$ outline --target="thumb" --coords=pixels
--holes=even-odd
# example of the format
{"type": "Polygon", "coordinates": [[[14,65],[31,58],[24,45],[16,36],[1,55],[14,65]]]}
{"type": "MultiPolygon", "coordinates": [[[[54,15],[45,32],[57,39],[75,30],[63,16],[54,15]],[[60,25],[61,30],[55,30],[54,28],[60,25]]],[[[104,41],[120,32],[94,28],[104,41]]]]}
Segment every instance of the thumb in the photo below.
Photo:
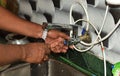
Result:
{"type": "Polygon", "coordinates": [[[69,36],[62,32],[57,30],[50,30],[48,33],[48,37],[52,38],[56,38],[61,37],[65,39],[69,39],[69,36]]]}
{"type": "Polygon", "coordinates": [[[59,37],[61,37],[68,40],[70,39],[70,37],[64,33],[60,32],[59,33],[59,37]]]}

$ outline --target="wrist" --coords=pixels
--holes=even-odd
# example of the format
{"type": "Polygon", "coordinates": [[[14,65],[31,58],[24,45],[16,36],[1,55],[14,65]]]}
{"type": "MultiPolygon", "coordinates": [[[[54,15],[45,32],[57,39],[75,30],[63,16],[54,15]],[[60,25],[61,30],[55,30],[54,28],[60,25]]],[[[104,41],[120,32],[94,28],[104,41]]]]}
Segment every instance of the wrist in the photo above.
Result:
{"type": "Polygon", "coordinates": [[[31,34],[30,37],[37,38],[41,38],[42,36],[43,30],[44,30],[42,26],[42,25],[37,24],[37,25],[33,27],[33,29],[28,32],[31,34]]]}
{"type": "Polygon", "coordinates": [[[21,60],[24,61],[25,61],[26,56],[25,49],[21,44],[21,60]]]}
{"type": "Polygon", "coordinates": [[[45,28],[42,34],[42,39],[44,39],[45,40],[47,36],[48,32],[47,28],[46,30],[45,28]]]}

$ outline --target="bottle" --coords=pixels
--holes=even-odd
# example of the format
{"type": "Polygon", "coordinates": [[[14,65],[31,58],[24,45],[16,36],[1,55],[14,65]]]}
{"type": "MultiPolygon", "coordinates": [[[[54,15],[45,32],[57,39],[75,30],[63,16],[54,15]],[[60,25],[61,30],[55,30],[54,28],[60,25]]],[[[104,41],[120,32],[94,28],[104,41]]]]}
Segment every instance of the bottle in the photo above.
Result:
{"type": "Polygon", "coordinates": [[[120,76],[120,62],[118,62],[112,66],[112,72],[113,76],[120,76]]]}

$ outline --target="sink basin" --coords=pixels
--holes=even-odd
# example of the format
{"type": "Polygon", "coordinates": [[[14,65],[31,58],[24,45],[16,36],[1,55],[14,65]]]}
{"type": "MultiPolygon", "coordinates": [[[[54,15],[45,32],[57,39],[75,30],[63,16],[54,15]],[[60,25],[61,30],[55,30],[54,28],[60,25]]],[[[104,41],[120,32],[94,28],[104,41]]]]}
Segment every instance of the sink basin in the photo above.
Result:
{"type": "Polygon", "coordinates": [[[75,69],[68,65],[57,60],[51,59],[49,59],[49,60],[41,64],[34,64],[24,63],[16,65],[13,66],[8,68],[2,72],[0,72],[0,76],[88,76],[83,73],[75,69]]]}
{"type": "Polygon", "coordinates": [[[59,61],[53,59],[49,59],[49,61],[42,63],[44,64],[34,65],[30,66],[32,67],[31,72],[31,76],[88,76],[83,73],[75,69],[70,66],[59,61]]]}

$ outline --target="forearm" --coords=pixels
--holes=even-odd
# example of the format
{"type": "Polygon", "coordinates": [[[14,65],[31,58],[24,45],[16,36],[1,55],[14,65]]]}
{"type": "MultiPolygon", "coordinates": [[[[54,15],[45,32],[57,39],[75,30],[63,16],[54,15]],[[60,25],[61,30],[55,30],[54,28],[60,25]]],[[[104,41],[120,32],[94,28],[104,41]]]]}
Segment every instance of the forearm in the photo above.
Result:
{"type": "Polygon", "coordinates": [[[6,44],[8,45],[0,44],[0,65],[10,64],[11,63],[22,60],[22,59],[24,56],[24,51],[23,53],[24,49],[23,51],[22,47],[19,47],[22,45],[10,45],[6,44]]]}
{"type": "Polygon", "coordinates": [[[35,37],[37,38],[42,36],[42,32],[43,32],[42,26],[28,21],[22,19],[14,15],[8,11],[1,7],[0,8],[0,29],[2,29],[8,31],[17,33],[28,36],[35,37]]]}

